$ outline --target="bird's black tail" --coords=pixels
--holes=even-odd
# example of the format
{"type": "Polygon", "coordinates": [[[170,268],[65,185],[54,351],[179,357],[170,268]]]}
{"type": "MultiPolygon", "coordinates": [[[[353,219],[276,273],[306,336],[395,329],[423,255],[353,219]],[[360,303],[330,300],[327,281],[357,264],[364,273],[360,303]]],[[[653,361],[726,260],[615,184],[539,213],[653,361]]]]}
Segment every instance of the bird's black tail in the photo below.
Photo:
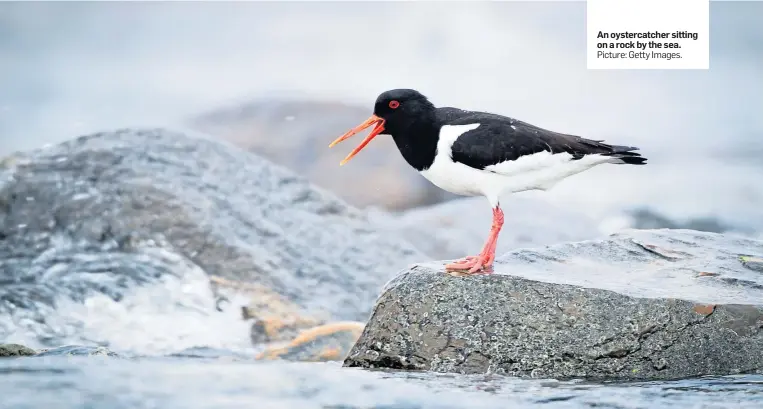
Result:
{"type": "Polygon", "coordinates": [[[646,165],[647,158],[643,157],[638,153],[633,151],[639,150],[639,148],[635,147],[612,145],[612,151],[604,154],[604,155],[613,157],[621,160],[623,162],[620,164],[642,165],[646,165]]]}

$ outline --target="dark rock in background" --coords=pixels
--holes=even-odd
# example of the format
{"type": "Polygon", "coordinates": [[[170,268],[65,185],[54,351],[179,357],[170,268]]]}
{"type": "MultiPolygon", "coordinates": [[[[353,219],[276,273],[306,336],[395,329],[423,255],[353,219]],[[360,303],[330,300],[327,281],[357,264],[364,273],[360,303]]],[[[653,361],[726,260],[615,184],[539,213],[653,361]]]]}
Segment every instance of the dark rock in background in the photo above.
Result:
{"type": "Polygon", "coordinates": [[[38,351],[19,344],[0,344],[0,357],[9,357],[32,356],[38,357],[55,356],[101,356],[118,357],[120,356],[104,347],[94,346],[67,345],[54,348],[42,349],[38,351]]]}
{"type": "Polygon", "coordinates": [[[516,376],[633,380],[645,380],[746,373],[763,373],[763,275],[745,264],[749,254],[763,255],[763,242],[740,237],[684,230],[633,231],[600,240],[561,244],[543,248],[510,252],[497,259],[494,274],[461,277],[443,273],[441,264],[419,265],[404,272],[387,284],[362,335],[346,359],[345,366],[390,368],[462,373],[501,373],[516,376]]]}
{"type": "Polygon", "coordinates": [[[356,159],[341,168],[338,164],[363,137],[357,136],[329,150],[328,143],[370,117],[372,106],[363,107],[323,101],[283,100],[265,99],[202,114],[189,121],[191,127],[230,142],[242,148],[259,154],[302,175],[317,185],[328,189],[355,206],[364,207],[370,205],[393,210],[399,210],[438,202],[455,197],[430,184],[403,160],[390,137],[377,137],[356,159]]]}
{"type": "Polygon", "coordinates": [[[32,356],[38,354],[35,350],[19,344],[0,344],[0,358],[5,357],[32,356]]]}
{"type": "MultiPolygon", "coordinates": [[[[368,223],[364,214],[298,176],[255,155],[220,142],[191,137],[161,129],[127,129],[79,137],[59,145],[14,156],[3,161],[0,171],[0,339],[23,332],[46,346],[60,345],[61,339],[79,341],[84,323],[56,310],[61,301],[81,303],[95,294],[119,301],[134,288],[172,278],[220,276],[224,279],[249,283],[278,296],[293,312],[321,320],[366,320],[380,287],[401,267],[426,258],[398,237],[381,232],[368,223]]],[[[151,299],[158,305],[178,300],[151,299]]]]}
{"type": "Polygon", "coordinates": [[[119,357],[119,355],[112,351],[104,347],[97,347],[73,345],[67,345],[54,348],[41,350],[36,356],[38,357],[55,356],[98,356],[119,357]]]}

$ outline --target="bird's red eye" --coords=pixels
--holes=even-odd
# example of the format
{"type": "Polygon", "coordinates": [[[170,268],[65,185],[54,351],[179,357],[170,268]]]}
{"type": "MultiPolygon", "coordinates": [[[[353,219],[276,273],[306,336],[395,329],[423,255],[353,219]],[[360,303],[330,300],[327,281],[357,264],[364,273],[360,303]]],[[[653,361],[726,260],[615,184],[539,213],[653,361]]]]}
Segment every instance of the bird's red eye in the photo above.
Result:
{"type": "Polygon", "coordinates": [[[395,109],[399,107],[400,103],[396,100],[393,100],[389,102],[389,106],[391,109],[395,109]]]}

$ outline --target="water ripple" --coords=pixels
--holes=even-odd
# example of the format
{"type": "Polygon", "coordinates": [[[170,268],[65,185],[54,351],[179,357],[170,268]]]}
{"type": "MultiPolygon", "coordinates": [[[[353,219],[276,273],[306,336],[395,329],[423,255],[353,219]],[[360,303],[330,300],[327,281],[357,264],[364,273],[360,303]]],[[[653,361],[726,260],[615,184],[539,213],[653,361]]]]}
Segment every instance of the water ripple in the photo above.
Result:
{"type": "Polygon", "coordinates": [[[218,409],[223,408],[366,409],[537,408],[576,408],[649,409],[662,407],[700,409],[750,409],[763,407],[763,375],[712,377],[679,381],[599,384],[578,381],[532,380],[489,375],[463,375],[360,370],[342,367],[335,363],[292,363],[200,358],[137,358],[128,360],[103,357],[49,357],[0,360],[0,394],[3,398],[2,408],[17,409],[52,407],[60,409],[89,408],[122,409],[149,408],[218,409]]]}

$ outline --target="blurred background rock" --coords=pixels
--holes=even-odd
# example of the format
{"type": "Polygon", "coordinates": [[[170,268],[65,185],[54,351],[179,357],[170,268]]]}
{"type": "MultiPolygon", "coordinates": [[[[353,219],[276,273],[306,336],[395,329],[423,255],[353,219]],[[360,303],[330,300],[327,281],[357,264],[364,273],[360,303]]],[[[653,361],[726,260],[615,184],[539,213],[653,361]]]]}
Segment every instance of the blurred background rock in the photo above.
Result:
{"type": "Polygon", "coordinates": [[[399,210],[438,202],[449,195],[424,179],[403,160],[391,138],[380,138],[363,151],[363,159],[343,168],[338,165],[357,141],[352,140],[335,149],[326,149],[329,142],[367,119],[372,111],[372,105],[359,106],[327,101],[285,100],[266,99],[212,111],[191,119],[190,123],[193,128],[219,137],[247,150],[257,153],[306,177],[314,183],[336,193],[346,201],[360,207],[372,205],[388,209],[399,210]]]}

